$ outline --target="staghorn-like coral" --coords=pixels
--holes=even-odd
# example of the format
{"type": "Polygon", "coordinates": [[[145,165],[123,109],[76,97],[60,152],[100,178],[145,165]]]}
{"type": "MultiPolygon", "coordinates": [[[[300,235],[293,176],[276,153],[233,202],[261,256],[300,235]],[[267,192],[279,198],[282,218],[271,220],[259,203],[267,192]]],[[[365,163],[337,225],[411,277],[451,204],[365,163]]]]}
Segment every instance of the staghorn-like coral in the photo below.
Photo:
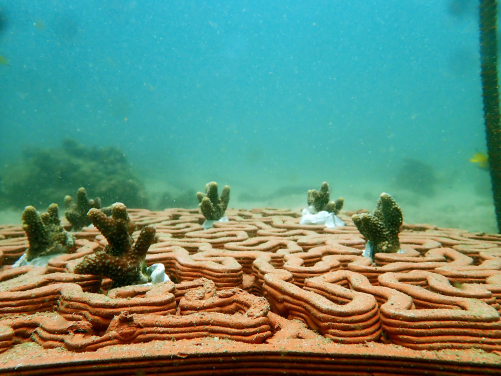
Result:
{"type": "Polygon", "coordinates": [[[313,207],[317,213],[321,211],[326,211],[335,215],[339,213],[342,208],[345,200],[341,197],[334,201],[330,201],[330,188],[328,182],[323,182],[319,191],[313,189],[308,191],[308,196],[307,201],[308,205],[313,207]]]}
{"type": "Polygon", "coordinates": [[[58,253],[72,253],[76,248],[74,236],[66,232],[60,224],[57,204],[51,204],[48,208],[46,213],[41,215],[34,206],[27,206],[22,214],[23,228],[27,235],[29,243],[29,247],[26,252],[26,260],[30,261],[38,257],[58,253]]]}
{"type": "Polygon", "coordinates": [[[378,200],[376,208],[372,214],[366,213],[352,215],[353,221],[362,235],[366,237],[370,242],[371,251],[370,255],[371,259],[375,253],[394,253],[398,252],[400,248],[400,244],[398,236],[403,221],[403,217],[401,209],[391,195],[383,192],[378,200]]]}
{"type": "Polygon", "coordinates": [[[72,225],[72,231],[78,231],[87,226],[91,224],[91,220],[87,215],[88,211],[93,208],[100,209],[101,207],[101,202],[100,198],[97,198],[89,200],[85,188],[82,187],[77,191],[76,204],[71,196],[67,195],[64,200],[65,208],[66,206],[65,216],[72,225]]]}
{"type": "Polygon", "coordinates": [[[202,213],[207,220],[218,220],[225,216],[225,211],[228,205],[230,197],[230,188],[228,185],[224,186],[220,199],[218,193],[218,187],[216,182],[211,182],[206,184],[205,194],[200,192],[197,193],[197,198],[200,203],[200,208],[202,213]]]}
{"type": "Polygon", "coordinates": [[[123,203],[116,203],[111,206],[111,217],[107,216],[103,211],[95,208],[89,210],[88,216],[94,225],[109,242],[104,249],[98,250],[94,254],[86,256],[82,261],[75,266],[74,272],[78,274],[89,274],[105,276],[113,280],[112,288],[151,282],[151,277],[147,271],[145,259],[147,252],[155,237],[156,229],[152,226],[147,226],[143,228],[135,244],[131,236],[135,228],[135,224],[131,222],[126,207],[123,203]]]}

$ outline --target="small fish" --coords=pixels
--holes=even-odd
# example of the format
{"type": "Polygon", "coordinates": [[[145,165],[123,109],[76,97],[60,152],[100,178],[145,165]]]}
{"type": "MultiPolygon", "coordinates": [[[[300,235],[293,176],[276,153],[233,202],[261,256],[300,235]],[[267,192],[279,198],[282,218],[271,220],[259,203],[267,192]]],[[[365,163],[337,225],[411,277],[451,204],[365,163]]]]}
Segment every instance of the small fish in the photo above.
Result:
{"type": "Polygon", "coordinates": [[[4,56],[0,55],[0,64],[3,65],[9,65],[8,61],[7,60],[4,56]]]}
{"type": "Polygon", "coordinates": [[[470,162],[475,163],[476,163],[479,168],[486,170],[488,169],[488,158],[487,154],[480,152],[476,152],[470,160],[470,162]]]}

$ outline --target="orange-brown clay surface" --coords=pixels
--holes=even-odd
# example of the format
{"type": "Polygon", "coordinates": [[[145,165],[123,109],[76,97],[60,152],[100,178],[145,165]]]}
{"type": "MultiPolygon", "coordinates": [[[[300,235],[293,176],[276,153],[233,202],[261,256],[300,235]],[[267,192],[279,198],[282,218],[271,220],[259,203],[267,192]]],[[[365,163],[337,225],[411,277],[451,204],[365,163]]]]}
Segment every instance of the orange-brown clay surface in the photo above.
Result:
{"type": "Polygon", "coordinates": [[[400,238],[404,254],[376,254],[375,264],[361,256],[366,243],[347,216],[339,215],[348,226],[326,230],[321,226],[299,225],[299,213],[267,208],[251,210],[226,210],[230,222],[216,223],[211,230],[202,231],[203,216],[196,210],[170,209],[159,212],[128,210],[139,231],[145,225],[154,225],[158,232],[146,258],[147,264],[163,263],[172,281],[150,286],[130,286],[111,289],[110,279],[72,273],[76,264],[85,256],[105,246],[106,240],[96,229],[88,228],[76,233],[78,249],[76,253],[54,257],[47,267],[10,267],[29,245],[20,226],[0,226],[0,374],[5,375],[129,375],[168,374],[186,375],[263,374],[345,375],[374,374],[501,375],[501,275],[501,237],[422,225],[404,225],[400,238]]]}

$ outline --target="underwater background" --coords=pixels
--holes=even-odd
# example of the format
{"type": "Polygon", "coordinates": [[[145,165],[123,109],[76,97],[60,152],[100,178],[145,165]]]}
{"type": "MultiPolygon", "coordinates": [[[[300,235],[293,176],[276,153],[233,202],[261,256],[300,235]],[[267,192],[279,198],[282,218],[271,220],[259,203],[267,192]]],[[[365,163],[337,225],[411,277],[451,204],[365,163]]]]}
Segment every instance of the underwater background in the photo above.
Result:
{"type": "Polygon", "coordinates": [[[212,1],[108,0],[64,1],[2,0],[0,10],[0,223],[19,223],[23,206],[33,205],[43,212],[50,203],[39,191],[50,190],[62,206],[64,195],[73,195],[84,183],[91,198],[97,196],[88,174],[102,182],[120,175],[125,183],[116,183],[117,190],[133,180],[137,200],[124,203],[128,206],[160,210],[166,207],[197,207],[196,191],[202,191],[209,180],[231,186],[230,208],[247,208],[268,206],[297,209],[306,206],[307,189],[318,189],[324,180],[330,184],[332,198],[345,197],[345,209],[373,209],[381,191],[391,193],[402,208],[405,221],[496,233],[489,173],[478,164],[469,162],[475,153],[485,153],[479,55],[477,0],[404,1],[376,0],[326,1],[212,1]],[[68,178],[79,154],[91,166],[78,172],[85,183],[68,178]],[[56,190],[66,178],[65,191],[56,190]],[[119,174],[113,166],[120,163],[119,174]]]}

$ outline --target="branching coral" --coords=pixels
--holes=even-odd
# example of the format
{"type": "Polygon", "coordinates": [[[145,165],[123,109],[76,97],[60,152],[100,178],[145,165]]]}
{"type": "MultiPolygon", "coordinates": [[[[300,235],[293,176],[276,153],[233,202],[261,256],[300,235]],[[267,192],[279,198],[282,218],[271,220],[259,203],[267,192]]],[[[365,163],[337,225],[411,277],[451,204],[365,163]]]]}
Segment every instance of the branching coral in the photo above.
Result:
{"type": "Polygon", "coordinates": [[[65,197],[64,202],[66,209],[65,215],[67,219],[72,225],[72,231],[78,231],[82,229],[82,228],[91,224],[91,220],[87,215],[88,211],[92,208],[101,209],[101,200],[98,198],[91,200],[88,199],[86,189],[82,187],[77,191],[77,202],[75,203],[72,197],[68,195],[65,197]]]}
{"type": "Polygon", "coordinates": [[[403,220],[402,211],[392,196],[386,193],[382,193],[378,199],[377,206],[373,214],[365,213],[352,215],[352,218],[360,233],[368,239],[372,248],[370,253],[370,257],[379,252],[386,253],[396,253],[400,249],[400,245],[398,236],[403,220]]]}
{"type": "Polygon", "coordinates": [[[339,213],[343,206],[344,202],[344,198],[338,198],[335,202],[330,200],[330,188],[328,182],[323,182],[321,186],[320,191],[313,189],[308,191],[308,196],[307,200],[308,206],[312,206],[317,213],[321,211],[326,211],[335,215],[339,213]]]}
{"type": "Polygon", "coordinates": [[[58,253],[71,253],[76,249],[75,238],[64,230],[60,223],[57,204],[51,204],[48,208],[46,213],[42,215],[32,206],[26,207],[22,215],[23,224],[23,228],[27,235],[29,243],[29,247],[26,253],[26,260],[30,261],[38,257],[58,253]]]}
{"type": "Polygon", "coordinates": [[[147,273],[145,260],[146,254],[155,237],[156,231],[154,227],[148,226],[143,228],[135,244],[131,236],[136,226],[130,220],[126,207],[123,203],[116,203],[111,206],[111,217],[107,216],[103,211],[95,208],[89,210],[88,215],[91,221],[107,240],[108,242],[104,249],[98,250],[94,254],[86,256],[80,263],[75,266],[74,272],[78,274],[91,274],[105,276],[113,280],[113,288],[129,285],[141,284],[151,282],[151,276],[147,273]]]}
{"type": "Polygon", "coordinates": [[[218,187],[216,182],[211,182],[206,185],[205,194],[200,192],[197,193],[197,198],[200,203],[200,208],[202,213],[207,220],[218,220],[225,216],[225,211],[228,205],[230,197],[230,188],[228,185],[224,186],[220,199],[218,193],[218,187]]]}

